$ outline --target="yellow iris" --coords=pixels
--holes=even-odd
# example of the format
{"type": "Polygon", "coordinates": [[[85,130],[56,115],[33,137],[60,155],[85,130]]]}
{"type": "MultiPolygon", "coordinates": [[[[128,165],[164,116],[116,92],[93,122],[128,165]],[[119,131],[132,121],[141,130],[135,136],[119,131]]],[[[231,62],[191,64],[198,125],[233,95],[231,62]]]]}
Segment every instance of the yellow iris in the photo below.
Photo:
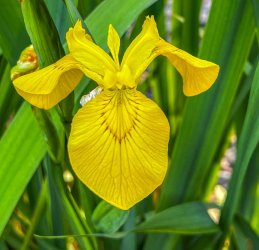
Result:
{"type": "Polygon", "coordinates": [[[124,54],[121,64],[118,57],[120,45],[119,36],[113,27],[109,25],[108,44],[112,57],[111,57],[95,44],[78,21],[74,27],[69,29],[66,36],[70,53],[52,65],[33,73],[22,76],[14,80],[14,85],[19,94],[32,104],[40,108],[49,109],[73,91],[84,74],[95,81],[103,91],[81,108],[74,117],[68,145],[69,156],[73,169],[81,181],[85,184],[94,192],[108,202],[122,209],[128,209],[147,196],[162,183],[167,170],[168,162],[168,155],[169,125],[166,117],[157,104],[136,90],[137,85],[142,74],[154,58],[160,55],[166,56],[183,77],[183,90],[186,96],[196,95],[208,89],[214,83],[220,69],[216,64],[196,58],[166,42],[160,37],[153,17],[147,17],[145,21],[141,32],[130,45],[124,54]]]}

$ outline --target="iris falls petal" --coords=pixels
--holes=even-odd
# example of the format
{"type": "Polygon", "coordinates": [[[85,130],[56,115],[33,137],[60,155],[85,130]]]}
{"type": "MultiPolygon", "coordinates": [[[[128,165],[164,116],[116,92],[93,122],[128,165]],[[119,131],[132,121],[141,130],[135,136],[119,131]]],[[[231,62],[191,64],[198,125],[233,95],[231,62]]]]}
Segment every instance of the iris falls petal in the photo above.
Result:
{"type": "Polygon", "coordinates": [[[111,91],[105,90],[100,94],[85,105],[74,117],[68,147],[69,155],[72,166],[79,179],[98,195],[112,204],[122,209],[128,209],[147,196],[162,183],[167,169],[168,163],[167,151],[169,136],[169,125],[167,120],[161,109],[152,101],[136,90],[125,89],[121,90],[111,91]]]}
{"type": "Polygon", "coordinates": [[[183,79],[183,91],[186,96],[192,96],[197,95],[209,89],[213,84],[217,78],[219,71],[219,66],[211,62],[197,58],[182,50],[161,39],[161,40],[158,44],[154,54],[166,56],[168,58],[172,65],[174,65],[181,75],[183,79]]]}
{"type": "Polygon", "coordinates": [[[71,93],[75,88],[82,78],[83,74],[77,61],[75,61],[71,55],[67,55],[55,63],[44,68],[29,74],[16,78],[13,82],[14,86],[16,90],[22,97],[33,105],[37,107],[45,109],[49,109],[55,105],[71,93]]]}

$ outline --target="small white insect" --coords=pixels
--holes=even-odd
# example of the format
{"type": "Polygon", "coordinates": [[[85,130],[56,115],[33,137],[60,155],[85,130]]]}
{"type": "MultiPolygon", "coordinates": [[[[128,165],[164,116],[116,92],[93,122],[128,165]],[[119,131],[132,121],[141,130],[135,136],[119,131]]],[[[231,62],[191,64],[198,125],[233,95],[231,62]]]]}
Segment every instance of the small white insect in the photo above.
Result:
{"type": "Polygon", "coordinates": [[[83,106],[88,102],[94,98],[102,92],[102,88],[98,86],[99,87],[97,87],[94,89],[88,94],[81,97],[80,102],[81,106],[83,106]]]}

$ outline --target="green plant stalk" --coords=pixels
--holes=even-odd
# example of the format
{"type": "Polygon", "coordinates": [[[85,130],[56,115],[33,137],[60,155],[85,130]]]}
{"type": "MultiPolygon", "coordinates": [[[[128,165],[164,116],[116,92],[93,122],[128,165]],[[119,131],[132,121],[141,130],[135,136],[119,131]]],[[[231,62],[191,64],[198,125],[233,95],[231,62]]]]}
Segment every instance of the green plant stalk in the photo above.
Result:
{"type": "Polygon", "coordinates": [[[55,127],[52,121],[51,120],[50,114],[46,111],[33,107],[33,112],[35,116],[37,119],[39,125],[45,136],[45,139],[47,144],[49,148],[49,153],[53,160],[57,163],[62,161],[62,158],[63,154],[61,148],[61,143],[55,127]]]}
{"type": "MultiPolygon", "coordinates": [[[[90,234],[94,232],[94,228],[91,227],[91,223],[88,223],[90,218],[83,219],[80,213],[79,209],[76,204],[68,190],[62,178],[62,173],[61,168],[49,159],[48,158],[45,160],[45,164],[50,177],[51,178],[52,188],[54,188],[54,192],[56,192],[58,200],[54,202],[58,202],[61,208],[62,206],[65,217],[68,221],[73,233],[78,234],[86,234],[84,233],[90,234]]],[[[87,249],[92,250],[98,249],[97,245],[98,245],[96,238],[83,238],[79,239],[79,243],[83,249],[87,249]]]]}
{"type": "Polygon", "coordinates": [[[64,55],[63,48],[59,38],[58,33],[50,15],[49,14],[44,2],[41,0],[38,1],[34,0],[26,0],[21,2],[21,6],[25,24],[28,33],[37,55],[40,67],[45,67],[55,62],[64,55]]]}
{"type": "MultiPolygon", "coordinates": [[[[24,18],[26,28],[31,40],[37,55],[40,67],[45,67],[55,62],[59,59],[65,55],[62,44],[61,44],[58,32],[52,19],[43,0],[27,0],[21,2],[22,11],[24,18]]],[[[70,131],[70,125],[72,118],[72,108],[74,103],[73,92],[68,97],[61,102],[60,107],[61,112],[60,113],[61,119],[64,124],[64,126],[67,136],[70,131]]]]}
{"type": "Polygon", "coordinates": [[[42,186],[42,189],[37,202],[33,215],[31,219],[31,223],[24,239],[24,241],[22,245],[21,250],[25,250],[28,249],[33,233],[37,224],[41,217],[44,212],[46,205],[48,188],[48,184],[47,180],[45,180],[42,186]]]}

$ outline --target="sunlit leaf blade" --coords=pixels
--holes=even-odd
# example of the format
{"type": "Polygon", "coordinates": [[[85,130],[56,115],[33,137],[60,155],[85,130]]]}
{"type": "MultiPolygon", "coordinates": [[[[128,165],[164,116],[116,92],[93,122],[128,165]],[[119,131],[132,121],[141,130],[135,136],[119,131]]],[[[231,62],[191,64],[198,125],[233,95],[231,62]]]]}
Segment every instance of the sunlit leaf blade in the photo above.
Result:
{"type": "Polygon", "coordinates": [[[0,235],[25,187],[39,164],[46,151],[45,144],[43,137],[32,114],[31,108],[28,104],[24,104],[20,109],[12,123],[0,141],[0,178],[1,182],[0,189],[0,207],[5,209],[0,209],[0,235]]]}
{"type": "Polygon", "coordinates": [[[167,209],[152,216],[148,220],[137,226],[135,230],[138,232],[167,233],[186,234],[199,234],[214,233],[218,231],[218,227],[213,221],[208,214],[206,206],[200,202],[193,202],[191,203],[187,203],[175,206],[167,209]]]}

